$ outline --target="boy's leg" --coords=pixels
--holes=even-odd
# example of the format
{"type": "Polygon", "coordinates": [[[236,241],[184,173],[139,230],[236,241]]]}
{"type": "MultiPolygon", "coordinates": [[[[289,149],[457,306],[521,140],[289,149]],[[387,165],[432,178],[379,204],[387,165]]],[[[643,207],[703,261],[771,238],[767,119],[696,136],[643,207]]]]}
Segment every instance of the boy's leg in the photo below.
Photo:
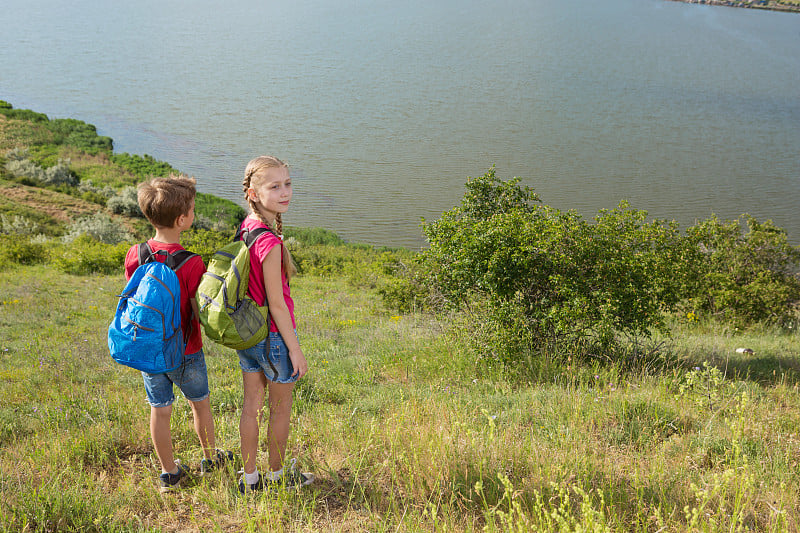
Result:
{"type": "Polygon", "coordinates": [[[194,354],[187,356],[184,364],[178,369],[167,374],[180,389],[184,396],[188,400],[192,410],[194,427],[197,434],[206,459],[213,458],[215,453],[215,429],[210,407],[209,389],[206,363],[203,351],[200,350],[194,354]]]}
{"type": "Polygon", "coordinates": [[[152,441],[163,472],[175,473],[177,467],[175,463],[171,438],[170,422],[174,398],[173,389],[173,383],[166,374],[150,374],[142,372],[143,380],[148,401],[151,407],[150,420],[150,432],[152,441]]]}
{"type": "Polygon", "coordinates": [[[197,434],[206,459],[212,459],[216,458],[215,439],[215,429],[214,422],[210,407],[210,398],[206,397],[203,401],[189,401],[193,414],[194,428],[197,434]]]}
{"type": "Polygon", "coordinates": [[[176,473],[177,467],[175,463],[171,439],[170,422],[172,409],[172,405],[162,407],[151,407],[150,422],[150,426],[151,438],[163,472],[176,473]]]}
{"type": "Polygon", "coordinates": [[[241,450],[245,473],[253,473],[256,469],[256,460],[258,447],[259,425],[259,413],[263,409],[266,384],[266,378],[262,371],[252,372],[242,371],[243,379],[244,401],[239,426],[241,442],[241,450]]]}
{"type": "Polygon", "coordinates": [[[290,420],[294,383],[279,383],[269,382],[269,423],[268,430],[269,462],[270,470],[277,472],[282,468],[290,430],[290,420]]]}

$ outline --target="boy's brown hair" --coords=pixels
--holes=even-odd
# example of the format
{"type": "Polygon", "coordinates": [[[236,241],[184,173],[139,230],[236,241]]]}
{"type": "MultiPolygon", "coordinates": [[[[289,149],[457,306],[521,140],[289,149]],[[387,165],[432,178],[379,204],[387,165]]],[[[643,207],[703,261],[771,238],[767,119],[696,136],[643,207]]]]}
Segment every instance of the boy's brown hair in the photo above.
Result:
{"type": "Polygon", "coordinates": [[[139,185],[137,197],[140,209],[150,223],[157,228],[170,228],[174,226],[178,217],[187,214],[191,207],[191,203],[196,194],[196,179],[185,176],[171,175],[166,178],[154,178],[139,185]]]}

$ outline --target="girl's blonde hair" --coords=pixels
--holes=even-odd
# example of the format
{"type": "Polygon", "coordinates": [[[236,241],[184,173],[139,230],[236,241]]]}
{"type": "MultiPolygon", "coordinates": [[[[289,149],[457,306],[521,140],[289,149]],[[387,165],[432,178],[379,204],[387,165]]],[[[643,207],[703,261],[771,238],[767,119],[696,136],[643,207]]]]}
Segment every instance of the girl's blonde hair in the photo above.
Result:
{"type": "MultiPolygon", "coordinates": [[[[253,159],[247,164],[242,185],[245,197],[252,213],[264,224],[282,238],[282,220],[281,213],[276,213],[274,225],[264,217],[255,201],[251,199],[248,190],[257,186],[263,179],[265,174],[264,171],[270,168],[289,168],[288,165],[276,157],[272,156],[260,156],[253,159]]],[[[281,240],[283,263],[283,270],[288,280],[298,272],[289,251],[285,244],[281,240]]]]}

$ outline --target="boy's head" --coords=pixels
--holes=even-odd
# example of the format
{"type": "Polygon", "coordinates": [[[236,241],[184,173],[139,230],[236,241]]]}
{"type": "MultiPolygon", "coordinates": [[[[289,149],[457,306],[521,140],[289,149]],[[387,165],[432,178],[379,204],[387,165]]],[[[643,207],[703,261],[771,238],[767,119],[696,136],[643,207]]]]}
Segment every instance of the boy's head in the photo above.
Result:
{"type": "Polygon", "coordinates": [[[173,228],[177,220],[181,215],[187,215],[192,209],[196,193],[195,185],[197,180],[191,177],[170,175],[166,178],[154,178],[138,185],[138,203],[142,212],[152,225],[158,228],[173,228]]]}

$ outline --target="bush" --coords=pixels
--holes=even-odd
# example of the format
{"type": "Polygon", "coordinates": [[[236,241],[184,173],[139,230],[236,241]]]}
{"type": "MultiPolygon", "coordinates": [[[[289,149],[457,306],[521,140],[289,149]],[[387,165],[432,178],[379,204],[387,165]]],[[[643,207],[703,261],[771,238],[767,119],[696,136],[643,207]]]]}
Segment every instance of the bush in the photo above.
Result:
{"type": "Polygon", "coordinates": [[[181,244],[184,248],[201,256],[205,264],[207,265],[214,253],[221,248],[232,241],[233,232],[224,232],[202,229],[192,229],[181,234],[181,244]]]}
{"type": "Polygon", "coordinates": [[[20,158],[18,154],[10,154],[6,164],[6,168],[15,178],[27,178],[38,184],[48,186],[59,186],[64,185],[68,187],[73,187],[78,184],[78,180],[71,172],[69,168],[69,161],[59,159],[57,164],[52,167],[44,169],[29,159],[20,158]]]}
{"type": "Polygon", "coordinates": [[[335,232],[321,228],[310,228],[284,227],[284,233],[287,238],[293,238],[299,242],[304,246],[323,245],[328,245],[337,246],[345,244],[345,241],[340,237],[335,232]]]}
{"type": "Polygon", "coordinates": [[[165,177],[173,173],[178,175],[178,171],[166,162],[159,161],[147,154],[143,156],[126,153],[112,154],[110,157],[111,161],[123,168],[141,180],[144,180],[154,176],[159,177],[165,177]]]}
{"type": "Polygon", "coordinates": [[[40,233],[41,231],[39,224],[27,218],[17,215],[8,215],[0,214],[0,233],[10,235],[34,235],[40,233]]]}
{"type": "Polygon", "coordinates": [[[98,135],[95,126],[76,119],[66,118],[68,119],[54,119],[50,121],[49,126],[50,130],[56,134],[55,144],[61,144],[70,145],[90,154],[95,154],[101,151],[110,152],[113,150],[113,142],[110,137],[98,135]]]}
{"type": "Polygon", "coordinates": [[[112,213],[132,217],[145,218],[138,204],[137,191],[136,187],[126,187],[108,199],[106,203],[107,207],[112,213]]]}
{"type": "Polygon", "coordinates": [[[701,253],[699,260],[693,265],[698,277],[696,288],[692,291],[690,305],[695,313],[705,313],[743,327],[757,323],[776,324],[790,323],[796,319],[800,300],[800,282],[797,271],[800,260],[800,247],[790,245],[785,231],[769,221],[761,223],[751,216],[744,215],[747,231],[743,230],[741,220],[723,222],[713,217],[687,230],[687,235],[701,253]]]}
{"type": "Polygon", "coordinates": [[[218,231],[226,231],[235,232],[235,231],[247,215],[246,211],[239,205],[229,200],[223,199],[207,193],[197,193],[195,199],[195,205],[196,219],[195,226],[199,229],[212,229],[218,231]]]}
{"type": "Polygon", "coordinates": [[[46,262],[48,258],[47,248],[41,243],[34,243],[27,239],[22,239],[17,235],[5,235],[0,235],[0,266],[10,263],[25,265],[37,264],[46,262]]]}
{"type": "Polygon", "coordinates": [[[6,116],[7,118],[12,119],[34,122],[46,122],[49,120],[47,115],[29,110],[14,109],[12,105],[2,100],[2,105],[0,105],[0,113],[6,116]]]}
{"type": "Polygon", "coordinates": [[[63,251],[53,259],[54,266],[65,273],[77,275],[86,275],[95,273],[110,274],[121,273],[124,268],[124,260],[130,244],[122,242],[114,245],[102,243],[87,234],[84,234],[76,238],[64,247],[63,251]]]}
{"type": "Polygon", "coordinates": [[[646,212],[632,209],[625,202],[613,210],[602,210],[591,224],[573,212],[564,213],[539,203],[539,197],[529,188],[520,186],[517,178],[504,182],[497,178],[493,168],[480,178],[468,180],[461,205],[443,214],[439,220],[422,226],[431,247],[420,254],[422,273],[431,293],[447,306],[473,310],[477,320],[490,322],[500,332],[492,335],[494,342],[514,342],[514,346],[494,346],[493,351],[503,358],[503,363],[513,365],[524,350],[535,352],[543,346],[559,343],[573,346],[591,344],[606,350],[605,356],[613,357],[611,349],[617,333],[633,336],[648,336],[652,328],[664,328],[664,312],[676,308],[690,279],[684,270],[685,258],[693,254],[688,242],[682,238],[675,224],[645,223],[646,212]]]}
{"type": "Polygon", "coordinates": [[[82,236],[86,235],[97,241],[107,244],[114,244],[131,241],[133,238],[127,230],[117,222],[104,213],[99,212],[91,216],[82,218],[69,225],[67,234],[63,237],[64,243],[70,243],[77,240],[82,236]]]}

